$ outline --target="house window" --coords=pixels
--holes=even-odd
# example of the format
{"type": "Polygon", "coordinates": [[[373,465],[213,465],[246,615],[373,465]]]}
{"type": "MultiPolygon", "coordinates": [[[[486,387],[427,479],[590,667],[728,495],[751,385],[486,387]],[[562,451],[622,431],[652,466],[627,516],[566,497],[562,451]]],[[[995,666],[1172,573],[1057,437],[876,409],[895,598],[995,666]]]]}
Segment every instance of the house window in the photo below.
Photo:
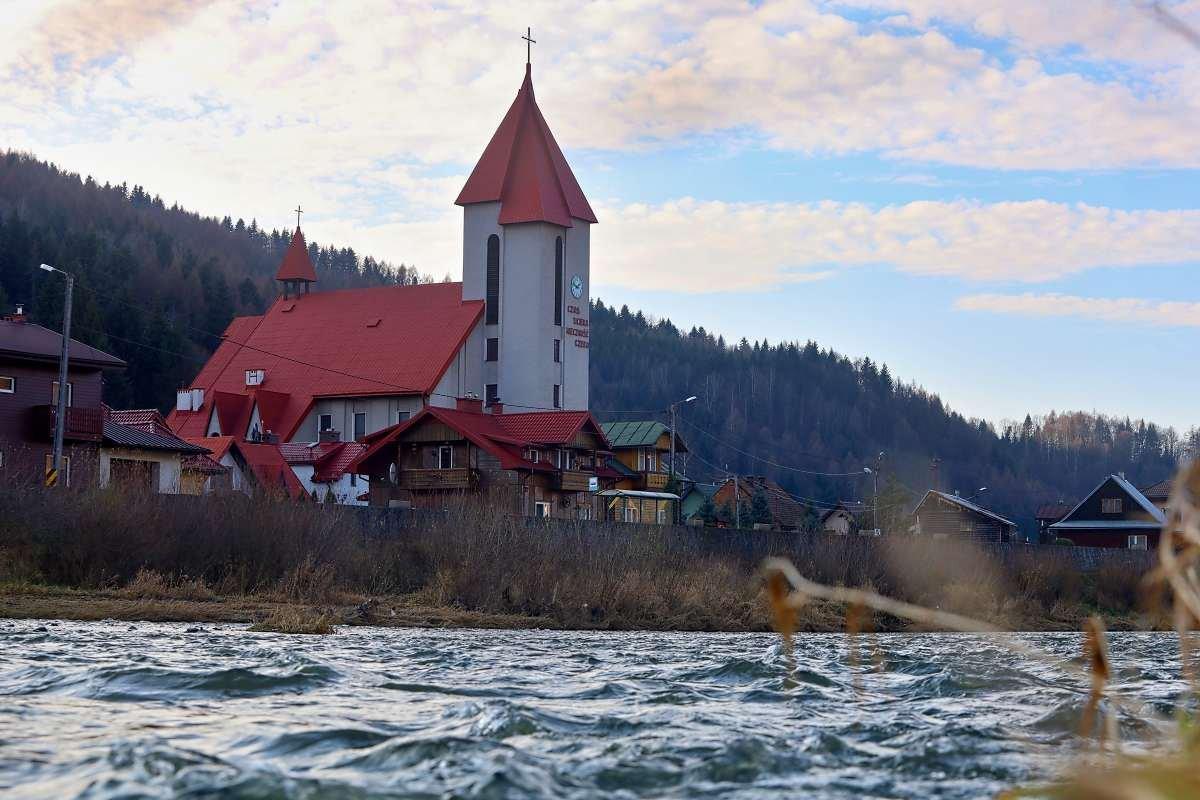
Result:
{"type": "Polygon", "coordinates": [[[553,339],[553,363],[561,363],[561,339],[553,339]]]}
{"type": "Polygon", "coordinates": [[[1148,536],[1145,534],[1137,534],[1127,536],[1127,548],[1133,550],[1146,550],[1148,547],[1148,536]]]}
{"type": "Polygon", "coordinates": [[[583,506],[578,509],[578,519],[583,521],[591,520],[592,516],[592,509],[588,506],[583,506]]]}
{"type": "Polygon", "coordinates": [[[358,478],[357,474],[352,472],[349,477],[350,479],[350,487],[357,487],[357,478],[358,478]]]}
{"type": "Polygon", "coordinates": [[[485,362],[494,362],[498,361],[498,338],[491,337],[486,340],[485,362]]]}
{"type": "Polygon", "coordinates": [[[11,394],[15,392],[15,378],[10,376],[0,376],[0,393],[6,393],[11,394]]]}
{"type": "Polygon", "coordinates": [[[974,529],[973,521],[969,519],[960,519],[959,526],[960,533],[972,533],[974,529]]]}
{"type": "Polygon", "coordinates": [[[532,463],[539,463],[540,457],[540,453],[537,449],[531,448],[527,448],[525,451],[524,456],[526,460],[532,463]]]}
{"type": "Polygon", "coordinates": [[[498,235],[493,234],[488,237],[486,252],[486,312],[485,324],[498,324],[498,317],[500,298],[500,241],[498,235]]]}
{"type": "Polygon", "coordinates": [[[319,415],[319,419],[318,428],[321,432],[333,430],[333,415],[329,413],[324,413],[319,415]]]}
{"type": "MultiPolygon", "coordinates": [[[[71,460],[69,456],[64,455],[62,458],[62,468],[60,472],[58,484],[64,486],[70,486],[71,482],[71,460]]],[[[45,457],[45,474],[49,474],[53,466],[53,453],[47,453],[45,457]]]]}
{"type": "Polygon", "coordinates": [[[546,518],[550,517],[550,502],[540,502],[535,502],[535,511],[534,516],[538,518],[546,518]]]}
{"type": "Polygon", "coordinates": [[[407,411],[396,411],[396,420],[397,424],[407,421],[411,417],[411,412],[407,411]]]}
{"type": "Polygon", "coordinates": [[[553,385],[553,407],[557,409],[562,407],[561,404],[561,386],[556,384],[557,385],[553,385]]]}
{"type": "Polygon", "coordinates": [[[657,523],[660,525],[666,525],[668,522],[668,509],[664,508],[659,508],[657,511],[657,523]]]}
{"type": "MultiPolygon", "coordinates": [[[[57,405],[59,397],[59,381],[52,381],[51,398],[51,405],[57,405]]],[[[73,407],[73,384],[68,381],[66,394],[67,398],[66,406],[73,407]]]]}
{"type": "Polygon", "coordinates": [[[624,509],[624,522],[629,523],[635,523],[639,522],[639,509],[634,506],[630,506],[626,505],[624,509]]]}
{"type": "Polygon", "coordinates": [[[554,314],[554,322],[555,326],[561,326],[563,321],[563,242],[561,237],[556,237],[555,246],[555,254],[554,299],[555,303],[554,314]]]}
{"type": "Polygon", "coordinates": [[[1122,513],[1123,503],[1121,498],[1102,498],[1101,503],[1101,511],[1105,514],[1118,514],[1122,513]]]}
{"type": "Polygon", "coordinates": [[[438,450],[438,468],[447,470],[453,468],[453,447],[450,445],[441,445],[438,450]]]}
{"type": "Polygon", "coordinates": [[[655,464],[656,460],[656,451],[652,449],[647,449],[643,448],[638,450],[639,460],[639,471],[646,472],[653,472],[656,468],[655,464]]]}
{"type": "Polygon", "coordinates": [[[488,407],[493,405],[499,400],[498,388],[498,384],[487,384],[485,387],[485,403],[488,407]]]}
{"type": "Polygon", "coordinates": [[[357,441],[366,435],[367,416],[366,412],[355,412],[353,416],[353,438],[357,441]]]}

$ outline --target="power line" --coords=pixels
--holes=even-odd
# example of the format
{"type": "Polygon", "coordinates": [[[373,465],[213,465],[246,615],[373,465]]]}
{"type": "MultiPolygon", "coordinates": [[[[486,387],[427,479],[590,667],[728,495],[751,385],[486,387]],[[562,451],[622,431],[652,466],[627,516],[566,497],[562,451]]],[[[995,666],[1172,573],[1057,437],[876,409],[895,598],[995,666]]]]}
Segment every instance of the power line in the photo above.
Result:
{"type": "Polygon", "coordinates": [[[720,439],[711,433],[688,420],[684,419],[683,423],[719,444],[747,457],[774,467],[802,474],[814,476],[843,478],[854,477],[860,477],[866,473],[861,471],[849,472],[827,472],[805,469],[784,464],[762,457],[741,449],[720,439]]]}

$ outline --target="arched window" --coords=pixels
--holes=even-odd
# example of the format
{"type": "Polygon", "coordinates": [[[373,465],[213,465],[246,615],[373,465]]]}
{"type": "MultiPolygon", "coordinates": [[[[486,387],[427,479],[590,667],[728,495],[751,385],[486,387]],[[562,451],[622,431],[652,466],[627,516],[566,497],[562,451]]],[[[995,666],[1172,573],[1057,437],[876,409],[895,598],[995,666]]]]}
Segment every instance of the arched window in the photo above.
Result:
{"type": "Polygon", "coordinates": [[[554,324],[561,326],[563,321],[563,244],[562,237],[556,237],[555,246],[555,274],[554,279],[555,283],[554,296],[555,300],[554,315],[554,324]]]}
{"type": "Polygon", "coordinates": [[[488,237],[486,259],[486,312],[485,324],[498,324],[498,320],[500,297],[499,287],[500,283],[500,241],[498,235],[493,234],[488,237]]]}

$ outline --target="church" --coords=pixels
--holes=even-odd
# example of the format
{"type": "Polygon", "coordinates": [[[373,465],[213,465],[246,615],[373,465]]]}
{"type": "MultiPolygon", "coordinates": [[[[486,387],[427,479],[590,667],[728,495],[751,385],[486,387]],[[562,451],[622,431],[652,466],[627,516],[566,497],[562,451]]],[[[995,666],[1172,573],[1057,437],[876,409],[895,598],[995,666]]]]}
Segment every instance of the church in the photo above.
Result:
{"type": "MultiPolygon", "coordinates": [[[[295,495],[315,494],[292,477],[280,445],[354,443],[353,457],[340,456],[344,472],[371,477],[356,502],[418,502],[422,493],[476,488],[481,463],[508,473],[523,494],[517,501],[528,513],[586,515],[583,493],[594,492],[605,470],[607,439],[588,411],[589,349],[590,227],[598,221],[536,102],[530,64],[514,100],[455,201],[463,209],[462,282],[321,292],[299,224],[276,275],[280,294],[263,315],[233,319],[213,355],[188,387],[181,389],[167,422],[175,433],[192,442],[219,440],[248,478],[295,495]]],[[[345,483],[346,474],[330,474],[328,479],[345,483]]]]}

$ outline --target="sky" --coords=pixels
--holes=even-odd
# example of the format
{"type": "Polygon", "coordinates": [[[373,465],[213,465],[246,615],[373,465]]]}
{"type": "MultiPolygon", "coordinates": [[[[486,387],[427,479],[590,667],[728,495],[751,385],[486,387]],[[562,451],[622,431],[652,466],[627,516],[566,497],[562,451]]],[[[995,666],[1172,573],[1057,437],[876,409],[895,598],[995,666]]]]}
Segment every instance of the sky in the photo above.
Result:
{"type": "Polygon", "coordinates": [[[301,202],[306,236],[435,274],[461,275],[461,211],[453,201],[524,78],[526,26],[533,29],[533,76],[538,102],[599,218],[591,239],[592,297],[736,338],[808,341],[887,364],[897,378],[925,386],[967,416],[999,422],[1054,410],[1085,410],[1147,418],[1182,430],[1198,423],[1200,328],[1200,16],[1200,1],[1042,0],[651,1],[482,3],[476,0],[315,2],[285,0],[1,0],[7,45],[0,49],[0,147],[26,151],[97,180],[138,184],[191,210],[288,229],[301,202]]]}

